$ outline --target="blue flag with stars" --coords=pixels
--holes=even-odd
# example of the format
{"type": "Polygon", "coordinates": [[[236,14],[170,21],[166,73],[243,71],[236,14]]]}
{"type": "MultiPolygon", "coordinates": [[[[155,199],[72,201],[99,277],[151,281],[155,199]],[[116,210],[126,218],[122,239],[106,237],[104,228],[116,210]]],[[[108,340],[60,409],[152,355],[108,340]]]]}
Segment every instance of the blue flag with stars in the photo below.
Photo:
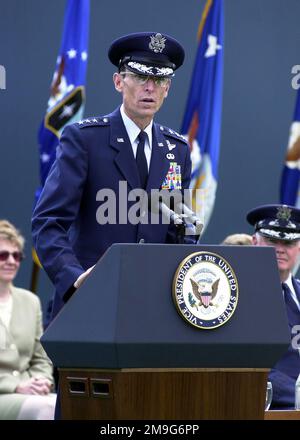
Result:
{"type": "Polygon", "coordinates": [[[204,219],[204,227],[206,227],[212,212],[214,205],[217,186],[221,127],[223,68],[224,21],[223,0],[207,0],[198,29],[198,46],[190,88],[181,132],[188,140],[191,148],[192,172],[191,189],[201,191],[200,197],[193,197],[194,208],[198,215],[204,219]]]}
{"type": "Polygon", "coordinates": [[[282,175],[280,193],[280,203],[286,204],[300,208],[300,190],[299,186],[300,178],[300,88],[298,91],[295,110],[292,124],[291,124],[289,140],[285,163],[282,175]]]}
{"type": "Polygon", "coordinates": [[[37,201],[43,187],[49,171],[56,157],[56,150],[62,130],[68,124],[78,121],[82,116],[84,108],[86,72],[87,67],[89,23],[90,7],[89,0],[67,0],[64,22],[62,41],[51,86],[51,94],[49,100],[46,114],[40,126],[38,137],[40,160],[40,187],[36,192],[36,199],[37,201]]]}

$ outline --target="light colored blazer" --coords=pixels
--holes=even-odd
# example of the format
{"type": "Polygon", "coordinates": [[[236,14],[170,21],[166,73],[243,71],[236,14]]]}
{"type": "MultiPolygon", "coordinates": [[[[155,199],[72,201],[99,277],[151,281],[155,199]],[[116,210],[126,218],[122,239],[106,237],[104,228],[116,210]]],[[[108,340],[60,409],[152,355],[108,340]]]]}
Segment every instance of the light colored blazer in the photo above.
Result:
{"type": "MultiPolygon", "coordinates": [[[[33,377],[41,376],[47,378],[53,383],[52,369],[52,365],[40,343],[40,338],[42,334],[42,314],[40,301],[38,297],[30,291],[12,286],[12,296],[13,302],[11,319],[9,329],[7,329],[0,319],[0,419],[1,413],[9,408],[1,408],[2,404],[7,406],[7,394],[12,394],[11,399],[16,388],[19,383],[33,377]]],[[[19,410],[22,402],[21,396],[18,396],[15,410],[19,410]]]]}

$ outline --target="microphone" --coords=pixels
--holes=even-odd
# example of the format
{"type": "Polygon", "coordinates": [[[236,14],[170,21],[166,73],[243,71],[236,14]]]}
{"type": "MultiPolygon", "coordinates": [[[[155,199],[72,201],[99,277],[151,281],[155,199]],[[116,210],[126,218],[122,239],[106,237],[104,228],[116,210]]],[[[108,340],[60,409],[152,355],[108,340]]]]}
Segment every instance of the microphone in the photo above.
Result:
{"type": "MultiPolygon", "coordinates": [[[[176,243],[193,243],[198,242],[203,228],[203,223],[197,216],[183,201],[183,197],[181,191],[165,191],[163,190],[159,191],[151,190],[151,194],[148,200],[149,211],[153,214],[160,215],[162,216],[162,223],[167,224],[174,224],[176,231],[176,243]]],[[[151,221],[154,225],[159,223],[159,216],[155,217],[151,216],[151,221]]]]}
{"type": "Polygon", "coordinates": [[[203,223],[195,213],[194,211],[190,209],[187,205],[182,202],[180,202],[175,205],[175,212],[186,220],[186,222],[190,223],[195,226],[196,232],[195,236],[196,235],[200,235],[203,229],[203,223]]]}
{"type": "Polygon", "coordinates": [[[159,202],[159,210],[164,218],[169,219],[176,225],[180,225],[184,224],[184,222],[180,215],[179,215],[167,206],[164,202],[160,201],[159,202]]]}
{"type": "Polygon", "coordinates": [[[184,195],[180,190],[160,190],[157,196],[167,208],[170,206],[169,210],[170,209],[176,213],[182,220],[186,226],[186,235],[200,235],[203,229],[203,223],[196,214],[189,206],[191,206],[191,198],[192,196],[190,188],[184,191],[184,195]]]}
{"type": "Polygon", "coordinates": [[[170,222],[177,226],[185,224],[184,223],[184,221],[179,214],[178,214],[173,210],[168,207],[163,201],[161,195],[157,193],[152,193],[149,199],[149,209],[151,213],[157,214],[161,213],[162,215],[163,220],[166,220],[166,223],[170,223],[170,222]]]}

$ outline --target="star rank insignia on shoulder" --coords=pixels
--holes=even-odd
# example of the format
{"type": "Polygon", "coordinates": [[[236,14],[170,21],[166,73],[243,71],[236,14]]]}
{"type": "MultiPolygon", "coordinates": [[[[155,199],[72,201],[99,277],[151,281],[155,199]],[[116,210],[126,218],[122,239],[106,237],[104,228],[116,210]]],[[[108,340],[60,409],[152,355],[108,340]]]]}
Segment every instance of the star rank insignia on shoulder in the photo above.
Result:
{"type": "Polygon", "coordinates": [[[107,117],[93,117],[89,118],[83,119],[78,122],[77,121],[77,126],[79,126],[79,128],[82,128],[94,126],[104,126],[109,125],[109,118],[107,117]]]}
{"type": "MultiPolygon", "coordinates": [[[[179,140],[184,143],[187,144],[187,142],[186,138],[175,131],[167,127],[161,125],[160,128],[161,132],[165,135],[177,140],[179,140]]],[[[169,142],[168,146],[169,148],[169,145],[172,145],[172,143],[170,144],[169,142]]]]}

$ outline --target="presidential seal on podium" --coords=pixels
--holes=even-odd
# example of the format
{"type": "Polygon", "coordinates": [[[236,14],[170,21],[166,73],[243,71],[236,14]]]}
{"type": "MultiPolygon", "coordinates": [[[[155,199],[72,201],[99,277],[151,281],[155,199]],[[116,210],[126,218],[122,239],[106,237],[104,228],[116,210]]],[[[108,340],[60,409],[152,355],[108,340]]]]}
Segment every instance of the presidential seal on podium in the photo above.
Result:
{"type": "Polygon", "coordinates": [[[213,329],[223,325],[231,319],[237,306],[238,300],[238,282],[234,271],[230,264],[221,256],[217,254],[209,252],[197,252],[190,255],[183,260],[176,271],[173,282],[173,298],[180,315],[191,325],[201,329],[213,329]]]}

